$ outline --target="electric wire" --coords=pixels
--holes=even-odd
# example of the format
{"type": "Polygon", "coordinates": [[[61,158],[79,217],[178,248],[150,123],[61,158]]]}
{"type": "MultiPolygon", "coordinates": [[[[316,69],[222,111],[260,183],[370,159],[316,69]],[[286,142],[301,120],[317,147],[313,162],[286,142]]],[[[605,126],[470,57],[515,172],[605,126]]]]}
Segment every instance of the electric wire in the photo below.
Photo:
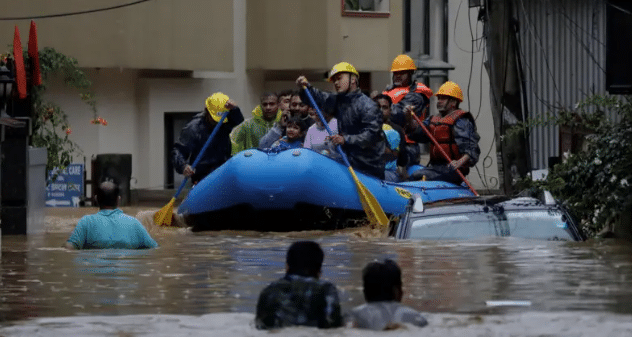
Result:
{"type": "Polygon", "coordinates": [[[23,20],[41,19],[70,16],[86,14],[107,11],[131,6],[150,1],[153,0],[139,0],[133,2],[114,6],[82,11],[62,13],[45,15],[34,16],[18,17],[0,17],[0,21],[23,20]]]}

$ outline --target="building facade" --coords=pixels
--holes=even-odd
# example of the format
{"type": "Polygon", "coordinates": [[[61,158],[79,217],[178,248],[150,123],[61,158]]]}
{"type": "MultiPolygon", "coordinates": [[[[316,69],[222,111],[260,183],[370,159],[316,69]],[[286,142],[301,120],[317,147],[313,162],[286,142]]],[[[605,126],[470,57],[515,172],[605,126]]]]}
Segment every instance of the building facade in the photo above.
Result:
{"type": "MultiPolygon", "coordinates": [[[[381,90],[390,83],[389,65],[396,55],[406,52],[419,62],[430,58],[454,65],[454,70],[441,72],[419,71],[420,78],[436,90],[448,78],[462,85],[467,98],[462,107],[475,113],[482,138],[480,147],[485,153],[493,146],[493,128],[489,111],[487,78],[482,68],[484,54],[470,33],[480,31],[476,8],[470,8],[455,0],[376,0],[364,1],[326,0],[321,1],[299,0],[155,0],[140,2],[121,0],[58,0],[54,2],[35,0],[14,3],[4,16],[18,19],[0,21],[1,31],[12,32],[15,25],[19,27],[25,45],[30,17],[56,15],[52,17],[37,18],[39,47],[50,47],[77,59],[92,81],[99,115],[108,121],[108,126],[90,124],[92,115],[75,92],[63,86],[60,79],[52,79],[46,93],[69,114],[73,140],[80,146],[87,161],[97,154],[114,153],[132,154],[132,189],[160,189],[177,187],[178,181],[170,165],[171,144],[191,115],[202,110],[204,99],[212,92],[223,91],[238,103],[247,119],[255,107],[262,92],[295,88],[294,81],[300,74],[305,75],[319,88],[332,89],[323,77],[333,64],[342,61],[351,62],[361,73],[363,90],[381,90]]],[[[480,168],[469,175],[477,188],[491,187],[496,177],[495,154],[478,163],[480,168]]],[[[0,35],[0,44],[9,45],[13,34],[0,35]]]]}

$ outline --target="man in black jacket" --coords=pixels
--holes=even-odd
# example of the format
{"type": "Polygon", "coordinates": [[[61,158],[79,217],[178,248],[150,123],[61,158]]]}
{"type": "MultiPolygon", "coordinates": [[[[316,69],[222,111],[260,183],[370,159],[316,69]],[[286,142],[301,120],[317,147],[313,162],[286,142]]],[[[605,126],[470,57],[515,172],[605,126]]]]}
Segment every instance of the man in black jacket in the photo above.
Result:
{"type": "Polygon", "coordinates": [[[404,128],[406,121],[404,114],[407,107],[411,107],[415,113],[419,118],[424,119],[430,98],[433,94],[432,90],[422,83],[414,81],[413,76],[417,68],[413,60],[408,56],[404,54],[397,56],[392,63],[391,68],[393,85],[389,86],[382,93],[390,97],[393,105],[391,120],[404,128]]]}
{"type": "MultiPolygon", "coordinates": [[[[359,74],[353,66],[346,62],[341,62],[333,66],[329,74],[329,81],[334,83],[335,93],[325,92],[311,87],[304,75],[297,78],[296,83],[300,88],[309,87],[316,104],[323,110],[332,112],[338,123],[338,134],[329,137],[333,145],[340,145],[346,154],[351,165],[354,169],[384,180],[385,163],[383,159],[386,143],[382,129],[383,120],[382,114],[377,105],[371,98],[362,93],[359,87],[359,74]]],[[[304,90],[301,90],[301,99],[306,102],[310,102],[304,90]]]]}
{"type": "Polygon", "coordinates": [[[174,145],[172,153],[174,167],[177,172],[191,178],[194,185],[224,163],[231,157],[231,143],[229,135],[233,128],[245,120],[242,113],[236,103],[223,93],[215,93],[207,98],[205,110],[197,114],[183,129],[178,140],[174,145]],[[224,113],[228,113],[211,144],[203,154],[195,169],[191,167],[205,143],[221,119],[224,113]]]}

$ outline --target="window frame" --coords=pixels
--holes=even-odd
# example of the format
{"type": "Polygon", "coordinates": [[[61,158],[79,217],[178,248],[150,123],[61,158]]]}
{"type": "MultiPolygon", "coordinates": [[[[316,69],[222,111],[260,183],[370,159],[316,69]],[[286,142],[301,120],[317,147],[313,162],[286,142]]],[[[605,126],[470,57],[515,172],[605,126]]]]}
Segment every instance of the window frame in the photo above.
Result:
{"type": "Polygon", "coordinates": [[[341,15],[344,17],[352,17],[375,18],[390,18],[390,0],[388,4],[389,9],[388,12],[366,11],[351,11],[345,9],[345,0],[341,0],[341,15]]]}

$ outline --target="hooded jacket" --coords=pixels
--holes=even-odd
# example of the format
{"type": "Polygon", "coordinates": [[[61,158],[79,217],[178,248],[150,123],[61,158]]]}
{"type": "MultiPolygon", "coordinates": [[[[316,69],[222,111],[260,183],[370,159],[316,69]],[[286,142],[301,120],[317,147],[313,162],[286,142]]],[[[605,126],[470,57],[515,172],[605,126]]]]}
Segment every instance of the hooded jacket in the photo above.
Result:
{"type": "Polygon", "coordinates": [[[281,110],[278,110],[276,117],[270,121],[266,121],[263,117],[263,112],[261,107],[259,104],[252,112],[252,117],[248,119],[233,129],[230,135],[230,137],[232,144],[232,153],[233,155],[244,150],[258,147],[260,139],[267,134],[267,133],[280,118],[282,114],[281,110]]]}
{"type": "MultiPolygon", "coordinates": [[[[185,125],[181,132],[178,140],[174,145],[172,152],[172,158],[174,167],[177,173],[182,174],[186,164],[190,165],[194,162],[202,148],[213,131],[216,124],[210,124],[208,116],[208,112],[206,110],[195,115],[193,119],[185,125]]],[[[226,122],[219,126],[217,133],[195,168],[195,173],[191,178],[193,182],[197,182],[228,160],[231,156],[231,143],[229,137],[230,132],[234,127],[243,122],[244,118],[239,108],[235,108],[230,110],[226,118],[226,122]]]]}
{"type": "MultiPolygon", "coordinates": [[[[352,92],[344,93],[329,93],[310,87],[315,103],[324,110],[332,111],[338,122],[338,133],[343,136],[345,141],[342,148],[348,158],[350,163],[353,168],[376,177],[383,179],[385,164],[383,158],[385,147],[385,139],[382,130],[383,119],[381,111],[376,103],[358,89],[352,92]]],[[[300,95],[303,102],[310,102],[303,89],[300,95]]]]}

